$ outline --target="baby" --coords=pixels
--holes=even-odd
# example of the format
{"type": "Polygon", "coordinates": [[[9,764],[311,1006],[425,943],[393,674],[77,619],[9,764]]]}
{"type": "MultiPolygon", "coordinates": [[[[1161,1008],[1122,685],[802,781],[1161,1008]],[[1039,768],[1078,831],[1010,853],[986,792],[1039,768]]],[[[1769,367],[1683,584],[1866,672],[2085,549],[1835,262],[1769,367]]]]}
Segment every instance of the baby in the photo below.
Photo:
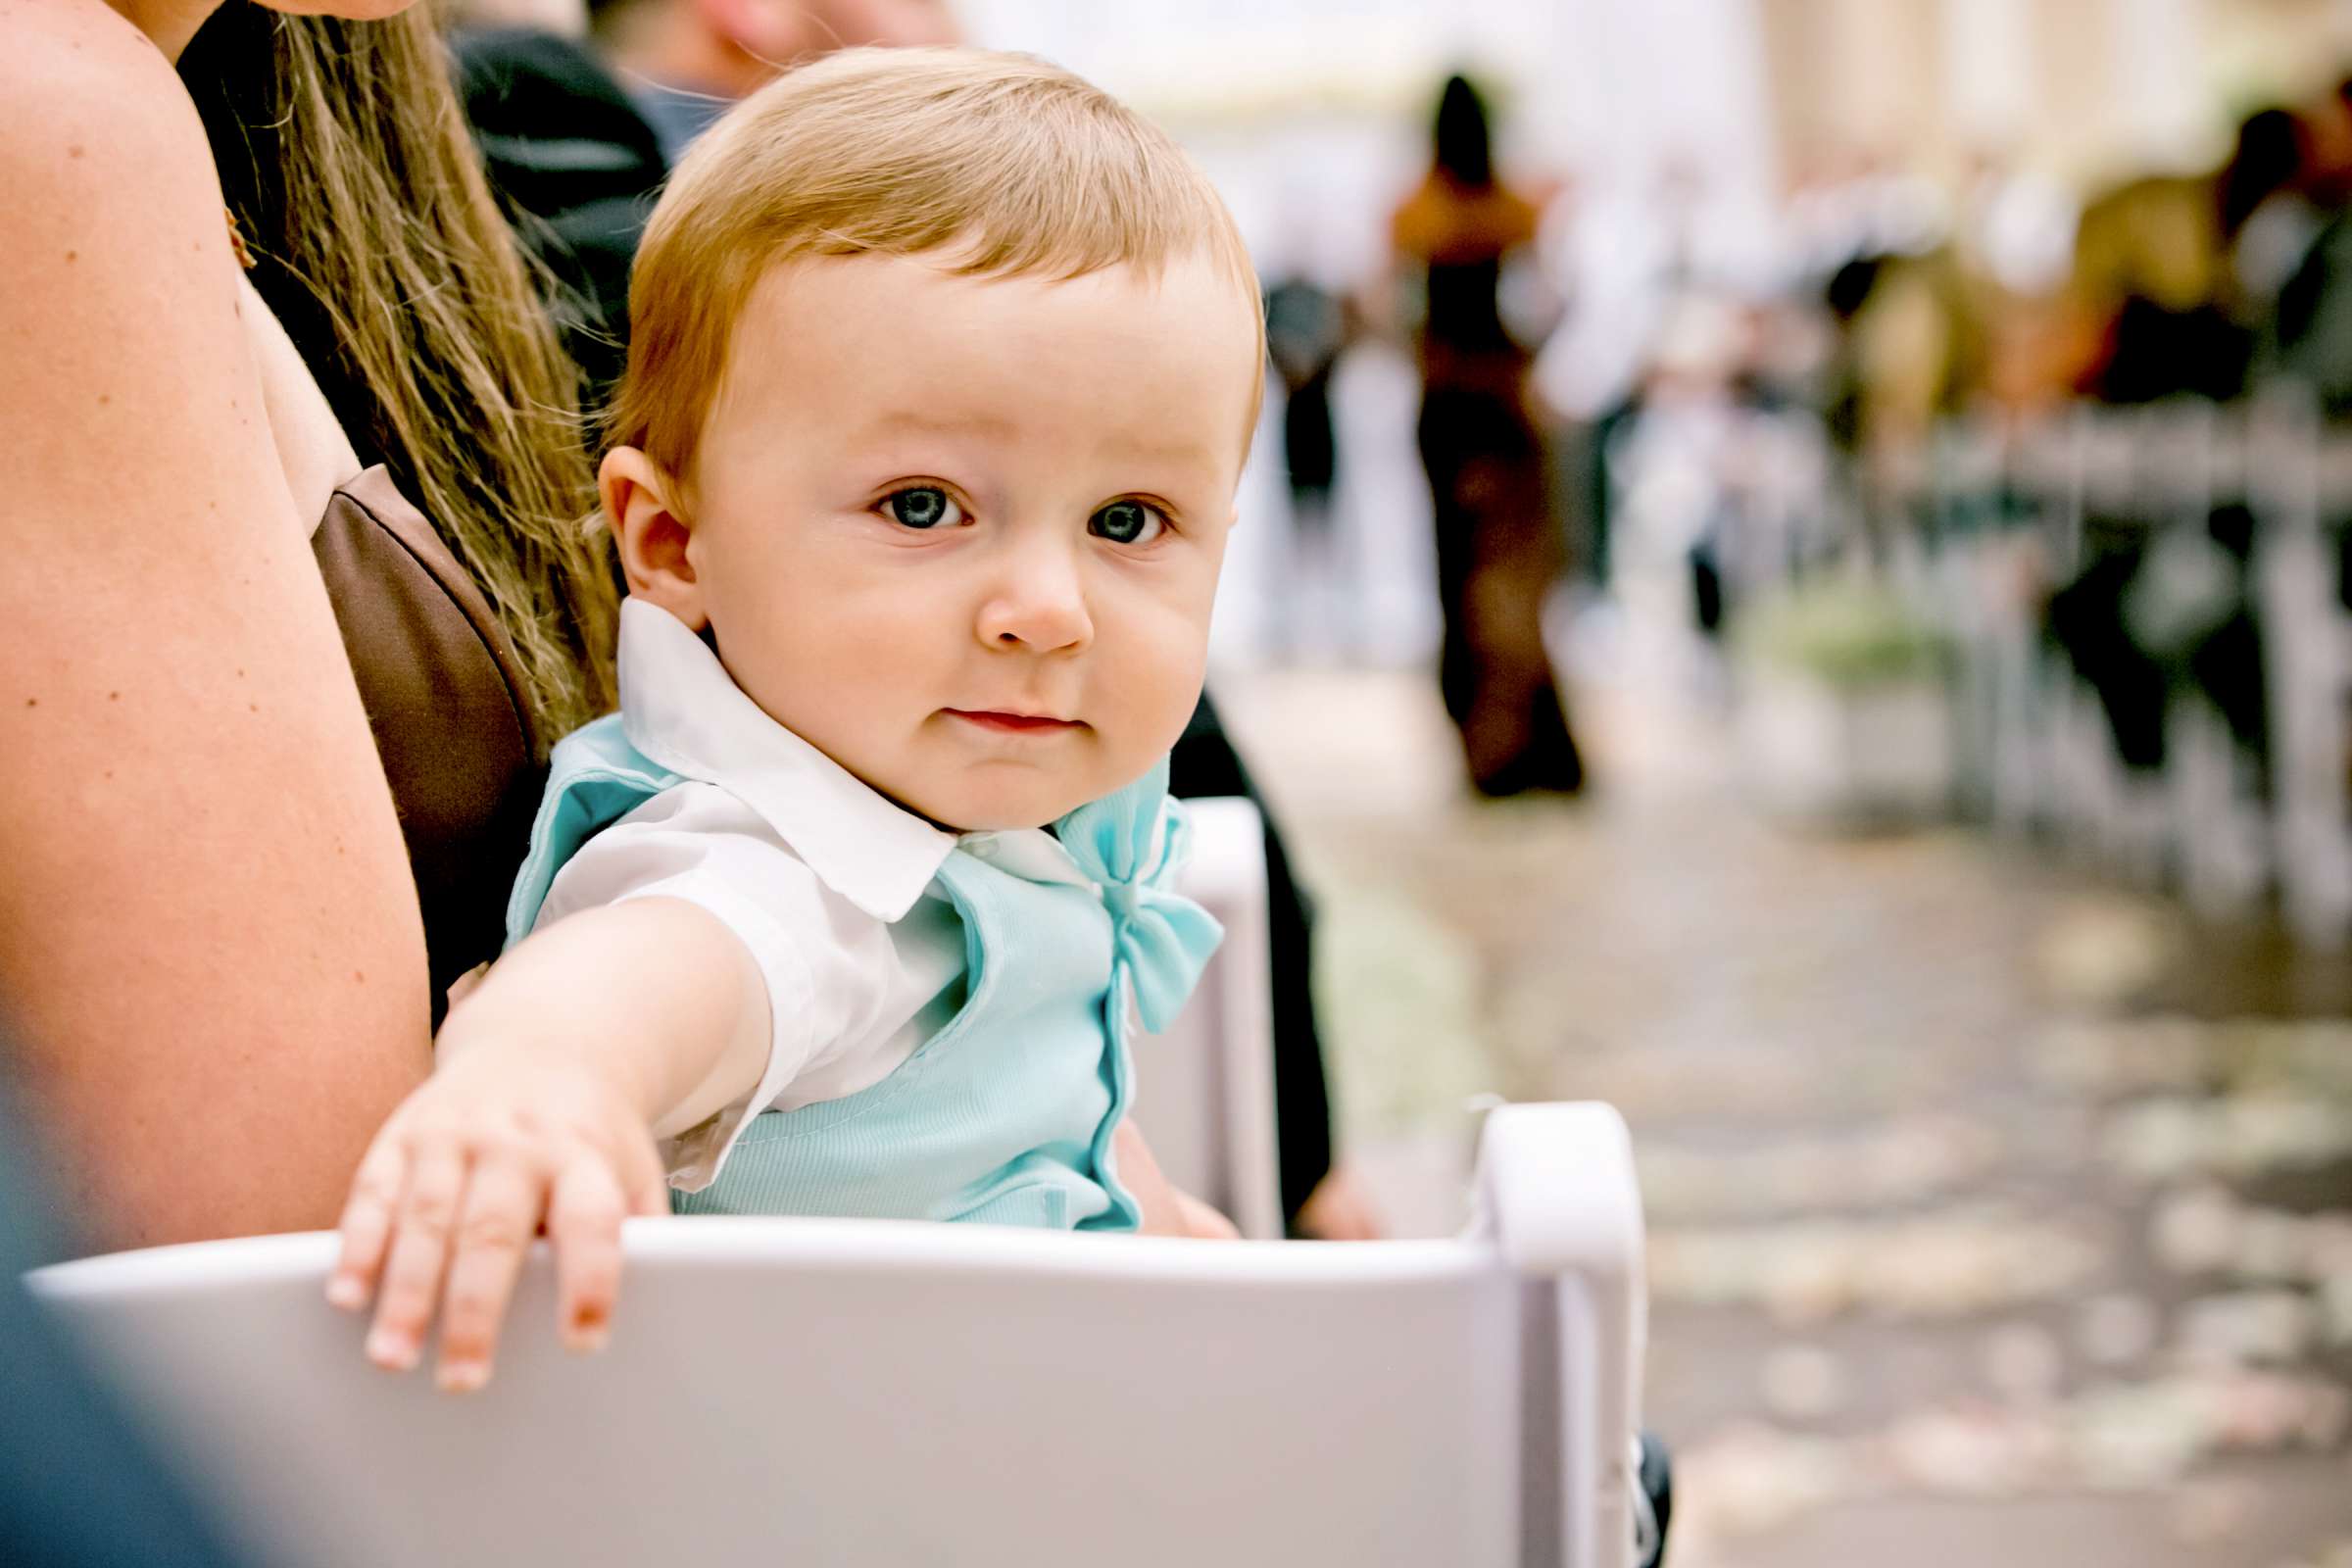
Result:
{"type": "Polygon", "coordinates": [[[521,1260],[542,1223],[556,1246],[563,1334],[578,1348],[601,1344],[615,1293],[622,1216],[669,1211],[834,1214],[1230,1235],[1221,1217],[1167,1186],[1127,1123],[1129,1004],[1155,1029],[1173,1015],[1219,936],[1213,919],[1168,890],[1185,842],[1163,762],[1200,695],[1212,600],[1260,391],[1263,339],[1255,276],[1234,224],[1205,178],[1161,132],[1059,69],[1023,57],[933,50],[847,53],[789,74],[734,110],[681,164],[652,219],[633,277],[631,354],[599,484],[629,585],[619,635],[620,710],[562,743],[509,913],[510,950],[447,1017],[433,1074],[380,1131],[356,1175],[328,1298],[355,1310],[377,1298],[369,1357],[413,1367],[438,1300],[443,1386],[479,1387],[521,1260]]]}

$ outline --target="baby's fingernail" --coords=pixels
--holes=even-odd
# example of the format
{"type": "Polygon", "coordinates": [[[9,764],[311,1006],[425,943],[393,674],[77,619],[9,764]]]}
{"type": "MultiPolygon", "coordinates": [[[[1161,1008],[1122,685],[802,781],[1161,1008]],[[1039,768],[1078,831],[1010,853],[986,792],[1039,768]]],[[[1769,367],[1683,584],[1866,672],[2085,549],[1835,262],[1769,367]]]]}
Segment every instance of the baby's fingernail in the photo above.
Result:
{"type": "Polygon", "coordinates": [[[592,1324],[575,1325],[566,1338],[566,1348],[579,1353],[593,1353],[603,1350],[610,1342],[610,1327],[600,1322],[592,1324]]]}
{"type": "Polygon", "coordinates": [[[388,1330],[379,1330],[370,1336],[367,1344],[366,1352],[369,1360],[386,1369],[405,1372],[413,1369],[417,1364],[418,1350],[416,1345],[388,1330]]]}
{"type": "Polygon", "coordinates": [[[366,1304],[366,1288],[359,1278],[349,1275],[337,1275],[328,1281],[325,1291],[326,1299],[331,1305],[345,1309],[354,1309],[366,1304]]]}
{"type": "Polygon", "coordinates": [[[438,1369],[437,1378],[439,1389],[451,1393],[469,1393],[479,1391],[489,1381],[490,1369],[486,1362],[475,1360],[444,1361],[438,1369]]]}

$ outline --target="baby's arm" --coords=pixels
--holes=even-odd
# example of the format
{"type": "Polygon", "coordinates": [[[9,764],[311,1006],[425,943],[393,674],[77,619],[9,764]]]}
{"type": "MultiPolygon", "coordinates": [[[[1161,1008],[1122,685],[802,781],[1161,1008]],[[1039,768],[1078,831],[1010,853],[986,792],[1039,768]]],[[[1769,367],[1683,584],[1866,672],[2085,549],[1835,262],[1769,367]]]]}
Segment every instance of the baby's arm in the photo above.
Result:
{"type": "Polygon", "coordinates": [[[437,1297],[442,1308],[440,1382],[447,1389],[475,1389],[487,1380],[496,1337],[521,1263],[542,1224],[557,1248],[560,1333],[573,1349],[602,1344],[617,1289],[620,1222],[625,1215],[667,1213],[666,1182],[653,1140],[693,1126],[749,1093],[760,1080],[771,1043],[768,991],[750,950],[715,914],[680,899],[647,897],[586,909],[549,924],[512,951],[452,1010],[436,1042],[436,1069],[380,1129],[359,1168],[342,1221],[343,1252],[327,1287],[330,1300],[353,1311],[379,1298],[367,1354],[389,1369],[416,1363],[437,1297]]]}

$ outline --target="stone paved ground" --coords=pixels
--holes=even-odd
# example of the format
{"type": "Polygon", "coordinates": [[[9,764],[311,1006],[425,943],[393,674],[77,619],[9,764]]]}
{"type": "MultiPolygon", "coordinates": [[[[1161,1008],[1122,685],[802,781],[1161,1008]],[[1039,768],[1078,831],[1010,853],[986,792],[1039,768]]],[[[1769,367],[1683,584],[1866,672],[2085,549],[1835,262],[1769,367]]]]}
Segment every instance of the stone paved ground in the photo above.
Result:
{"type": "Polygon", "coordinates": [[[2050,853],[1951,829],[1859,839],[1767,823],[1742,804],[1721,714],[1623,689],[1583,694],[1578,717],[1603,785],[1588,803],[1474,805],[1457,786],[1451,741],[1425,678],[1409,672],[1282,671],[1231,678],[1219,688],[1322,896],[1321,974],[1348,1137],[1400,1230],[1439,1233],[1457,1222],[1476,1097],[1609,1099],[1633,1123],[1651,1228],[1653,1311],[1647,1413],[1681,1455],[1676,1568],[1886,1563],[1914,1568],[2352,1564],[2347,1372],[2352,1372],[2352,1025],[2262,1020],[2352,1012],[2352,967],[2297,957],[2258,929],[2193,928],[2163,901],[2128,893],[2050,853]]]}

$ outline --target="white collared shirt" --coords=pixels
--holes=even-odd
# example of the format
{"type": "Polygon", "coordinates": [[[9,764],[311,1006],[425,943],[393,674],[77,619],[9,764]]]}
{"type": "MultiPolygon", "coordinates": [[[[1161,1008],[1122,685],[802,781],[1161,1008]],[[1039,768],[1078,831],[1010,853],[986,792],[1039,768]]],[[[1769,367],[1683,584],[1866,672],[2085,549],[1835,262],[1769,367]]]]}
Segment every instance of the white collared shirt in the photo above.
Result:
{"type": "Polygon", "coordinates": [[[618,662],[623,730],[637,751],[684,779],[591,838],[557,873],[535,923],[639,897],[678,898],[708,910],[745,943],[766,986],[772,1022],[769,1060],[752,1093],[664,1147],[671,1185],[690,1192],[708,1186],[753,1115],[843,1098],[878,1082],[901,1064],[961,1006],[966,960],[961,921],[932,879],[958,846],[1033,880],[1089,881],[1046,829],[955,835],[898,807],[771,718],[736,686],[711,649],[669,613],[635,598],[622,604],[618,662]]]}

